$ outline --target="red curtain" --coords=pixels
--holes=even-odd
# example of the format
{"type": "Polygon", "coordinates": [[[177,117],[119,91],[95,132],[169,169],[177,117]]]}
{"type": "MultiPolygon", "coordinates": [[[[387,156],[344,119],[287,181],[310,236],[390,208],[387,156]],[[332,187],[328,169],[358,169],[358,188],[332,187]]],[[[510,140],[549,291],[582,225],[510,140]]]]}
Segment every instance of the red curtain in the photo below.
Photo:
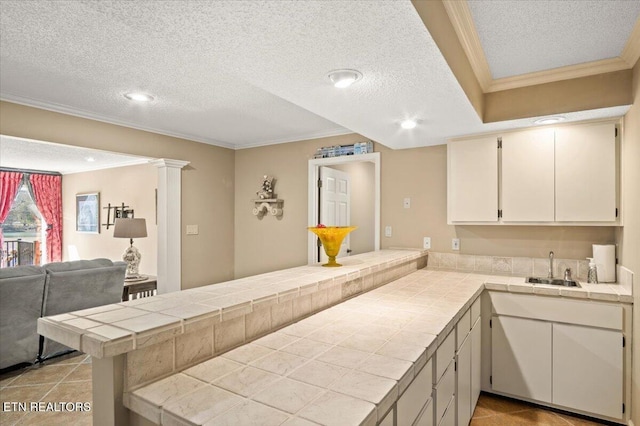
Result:
{"type": "Polygon", "coordinates": [[[47,224],[47,262],[54,262],[62,260],[62,205],[61,176],[54,175],[32,174],[30,180],[36,206],[42,215],[47,224]]]}
{"type": "MultiPolygon", "coordinates": [[[[8,215],[17,193],[21,185],[23,174],[18,172],[14,172],[0,171],[0,223],[4,222],[8,215]]],[[[0,228],[0,250],[4,250],[4,244],[2,228],[0,228]]]]}

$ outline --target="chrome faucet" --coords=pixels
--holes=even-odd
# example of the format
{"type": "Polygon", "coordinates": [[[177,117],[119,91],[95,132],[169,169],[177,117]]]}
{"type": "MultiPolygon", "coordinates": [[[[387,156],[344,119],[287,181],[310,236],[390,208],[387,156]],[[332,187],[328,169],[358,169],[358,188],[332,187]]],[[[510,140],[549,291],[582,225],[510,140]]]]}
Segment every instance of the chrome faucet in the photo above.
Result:
{"type": "Polygon", "coordinates": [[[555,252],[551,251],[549,253],[549,264],[548,277],[549,279],[553,279],[553,263],[554,253],[555,252]]]}

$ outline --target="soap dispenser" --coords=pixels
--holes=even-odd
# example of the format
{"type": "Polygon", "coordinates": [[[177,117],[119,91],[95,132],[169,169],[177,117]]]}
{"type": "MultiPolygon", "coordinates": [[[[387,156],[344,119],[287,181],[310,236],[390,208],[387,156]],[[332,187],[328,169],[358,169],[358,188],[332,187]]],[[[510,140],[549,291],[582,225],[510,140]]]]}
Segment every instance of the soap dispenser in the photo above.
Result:
{"type": "Polygon", "coordinates": [[[593,258],[587,258],[589,261],[589,266],[587,280],[588,283],[598,283],[596,262],[595,264],[593,258]]]}

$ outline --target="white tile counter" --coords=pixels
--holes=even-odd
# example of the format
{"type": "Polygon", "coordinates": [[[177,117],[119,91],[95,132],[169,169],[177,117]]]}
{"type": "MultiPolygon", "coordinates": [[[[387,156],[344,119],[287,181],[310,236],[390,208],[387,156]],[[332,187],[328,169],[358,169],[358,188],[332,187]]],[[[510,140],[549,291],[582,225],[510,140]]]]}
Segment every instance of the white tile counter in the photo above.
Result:
{"type": "Polygon", "coordinates": [[[614,285],[587,285],[574,289],[525,284],[523,277],[493,276],[423,269],[311,316],[259,339],[161,380],[125,394],[125,406],[154,423],[173,425],[208,424],[212,425],[247,424],[259,417],[264,424],[281,425],[375,425],[404,391],[467,309],[485,288],[493,290],[631,303],[632,299],[623,287],[614,285]]]}
{"type": "Polygon", "coordinates": [[[122,403],[123,394],[180,372],[314,313],[392,281],[426,266],[427,251],[406,249],[376,251],[350,257],[341,261],[344,266],[339,268],[324,268],[319,265],[298,267],[259,275],[213,285],[38,319],[38,333],[92,355],[93,387],[93,425],[127,425],[129,413],[122,403]]]}
{"type": "MultiPolygon", "coordinates": [[[[113,356],[151,345],[200,328],[205,324],[209,325],[247,316],[262,309],[282,305],[280,310],[274,309],[275,328],[312,312],[317,311],[406,274],[426,265],[426,251],[414,250],[383,250],[350,257],[342,261],[344,266],[339,268],[324,268],[320,266],[303,266],[202,287],[83,310],[39,319],[37,328],[40,334],[99,358],[113,356]],[[425,264],[415,265],[419,259],[425,264]],[[298,301],[294,305],[287,301],[298,301]]],[[[263,324],[256,324],[256,329],[247,328],[248,338],[265,332],[263,324]]]]}

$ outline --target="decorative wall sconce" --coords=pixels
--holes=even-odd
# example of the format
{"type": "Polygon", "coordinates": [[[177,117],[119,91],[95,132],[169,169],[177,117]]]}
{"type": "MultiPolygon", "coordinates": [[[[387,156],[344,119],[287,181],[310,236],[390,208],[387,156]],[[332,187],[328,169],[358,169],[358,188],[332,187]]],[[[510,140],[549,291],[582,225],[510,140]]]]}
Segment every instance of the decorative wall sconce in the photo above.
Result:
{"type": "Polygon", "coordinates": [[[121,203],[121,206],[113,206],[109,203],[107,207],[102,208],[107,210],[107,222],[101,225],[106,227],[108,230],[110,226],[114,226],[116,219],[134,218],[134,209],[127,206],[123,203],[121,203]]]}
{"type": "Polygon", "coordinates": [[[257,216],[261,218],[268,213],[281,219],[283,212],[283,206],[284,200],[278,199],[274,191],[276,179],[273,176],[263,175],[262,186],[260,190],[256,192],[258,199],[253,200],[254,202],[253,215],[257,216]]]}
{"type": "Polygon", "coordinates": [[[253,215],[257,216],[261,218],[268,213],[279,218],[283,216],[283,206],[284,200],[280,199],[266,199],[264,200],[253,200],[255,205],[253,209],[253,215]]]}

